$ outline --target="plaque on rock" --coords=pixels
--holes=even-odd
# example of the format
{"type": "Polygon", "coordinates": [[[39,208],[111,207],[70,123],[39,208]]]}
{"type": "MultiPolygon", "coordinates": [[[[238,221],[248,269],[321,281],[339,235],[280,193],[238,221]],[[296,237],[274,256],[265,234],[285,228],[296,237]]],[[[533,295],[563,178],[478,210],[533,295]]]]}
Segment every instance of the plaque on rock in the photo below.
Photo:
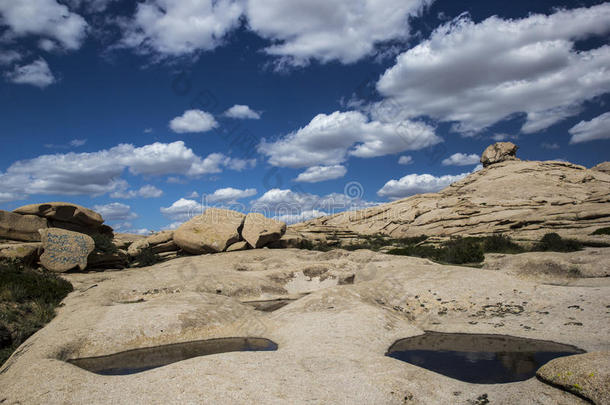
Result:
{"type": "Polygon", "coordinates": [[[57,228],[48,228],[40,230],[41,238],[44,251],[40,258],[40,262],[46,269],[56,272],[65,272],[77,267],[83,271],[87,266],[87,259],[89,255],[95,248],[94,240],[89,235],[57,228]]]}

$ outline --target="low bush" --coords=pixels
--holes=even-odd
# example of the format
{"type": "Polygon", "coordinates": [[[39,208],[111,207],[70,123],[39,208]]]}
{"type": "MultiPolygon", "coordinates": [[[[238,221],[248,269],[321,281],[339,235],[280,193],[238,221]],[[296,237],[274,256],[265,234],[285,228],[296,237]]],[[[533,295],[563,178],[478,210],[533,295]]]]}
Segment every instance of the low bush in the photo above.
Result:
{"type": "Polygon", "coordinates": [[[0,332],[3,344],[0,348],[0,364],[4,363],[14,350],[29,337],[51,320],[55,314],[55,308],[60,302],[73,288],[69,282],[50,272],[36,270],[9,263],[1,263],[0,268],[0,332]]]}
{"type": "Polygon", "coordinates": [[[388,254],[412,256],[426,258],[442,263],[459,264],[468,264],[479,263],[484,260],[484,252],[480,241],[475,238],[455,238],[443,243],[440,247],[436,247],[429,245],[413,245],[401,248],[390,250],[388,254]]]}
{"type": "Polygon", "coordinates": [[[600,228],[593,232],[591,235],[610,235],[610,227],[606,227],[604,228],[600,228]]]}
{"type": "Polygon", "coordinates": [[[91,235],[95,243],[95,249],[100,252],[112,254],[118,252],[117,246],[113,243],[113,239],[107,235],[98,233],[91,235]]]}
{"type": "Polygon", "coordinates": [[[483,249],[485,253],[505,253],[510,254],[521,253],[525,251],[525,249],[516,243],[512,241],[511,237],[500,234],[497,234],[483,238],[483,249]]]}
{"type": "Polygon", "coordinates": [[[144,267],[151,266],[161,261],[161,257],[153,251],[152,247],[147,247],[142,249],[140,253],[134,257],[134,262],[137,266],[135,267],[144,267]]]}
{"type": "Polygon", "coordinates": [[[582,244],[576,240],[568,239],[563,239],[559,234],[555,233],[546,233],[537,244],[535,244],[532,250],[537,251],[571,252],[577,251],[582,249],[582,244]]]}

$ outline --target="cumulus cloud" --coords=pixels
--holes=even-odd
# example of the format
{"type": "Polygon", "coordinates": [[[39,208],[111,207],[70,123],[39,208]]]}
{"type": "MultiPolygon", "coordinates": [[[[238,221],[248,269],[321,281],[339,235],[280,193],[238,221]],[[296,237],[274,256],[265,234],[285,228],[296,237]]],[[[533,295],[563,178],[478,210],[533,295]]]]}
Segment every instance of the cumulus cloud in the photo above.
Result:
{"type": "Polygon", "coordinates": [[[589,121],[582,121],[570,129],[569,132],[572,136],[570,140],[571,144],[586,142],[594,140],[610,139],[610,112],[605,113],[596,117],[589,121]]]}
{"type": "Polygon", "coordinates": [[[189,199],[181,198],[168,207],[161,207],[160,210],[163,215],[169,219],[177,223],[181,223],[186,221],[195,216],[203,214],[204,208],[202,204],[194,200],[189,199]]]}
{"type": "Polygon", "coordinates": [[[400,156],[399,161],[398,159],[398,164],[403,165],[408,165],[413,163],[413,158],[410,156],[404,155],[406,156],[400,156]]]}
{"type": "Polygon", "coordinates": [[[315,183],[338,178],[344,177],[347,172],[347,170],[344,166],[340,165],[334,165],[332,166],[314,166],[309,168],[304,172],[299,174],[295,180],[297,182],[302,182],[315,183]]]}
{"type": "Polygon", "coordinates": [[[27,65],[16,66],[13,71],[7,72],[4,76],[11,82],[18,84],[29,84],[40,88],[44,88],[56,82],[56,80],[47,63],[44,59],[41,58],[27,65]]]}
{"type": "Polygon", "coordinates": [[[526,115],[526,121],[522,128],[523,133],[537,132],[579,112],[583,102],[610,91],[610,45],[579,52],[573,48],[575,41],[610,33],[610,2],[591,7],[558,11],[551,15],[531,15],[523,19],[507,20],[493,16],[477,24],[464,15],[436,29],[427,40],[398,56],[396,64],[385,72],[378,81],[377,88],[381,94],[399,103],[405,117],[428,116],[441,121],[455,122],[454,130],[467,134],[477,132],[503,119],[519,114],[526,115]]]}
{"type": "Polygon", "coordinates": [[[479,155],[475,154],[456,153],[447,158],[442,161],[442,165],[447,166],[461,166],[474,165],[479,164],[480,160],[479,155]]]}
{"type": "Polygon", "coordinates": [[[67,6],[59,3],[55,0],[29,0],[25,1],[5,0],[0,0],[0,26],[8,26],[8,31],[5,35],[9,37],[22,37],[34,35],[52,39],[61,45],[64,49],[73,50],[80,48],[86,36],[88,26],[83,17],[70,11],[67,6]]]}
{"type": "Polygon", "coordinates": [[[237,104],[225,111],[224,115],[230,118],[239,119],[253,119],[257,120],[261,118],[260,113],[256,112],[246,105],[237,105],[237,104]]]}
{"type": "Polygon", "coordinates": [[[213,115],[204,111],[194,109],[185,111],[183,115],[175,118],[170,121],[169,126],[175,133],[193,133],[206,132],[219,126],[213,115]]]}
{"type": "Polygon", "coordinates": [[[5,65],[9,65],[22,59],[22,55],[17,52],[13,50],[0,50],[0,66],[5,65]]]}
{"type": "Polygon", "coordinates": [[[212,203],[230,202],[234,202],[240,199],[251,197],[257,194],[257,190],[253,188],[242,190],[229,187],[228,188],[218,189],[213,193],[205,197],[207,202],[212,203]]]}
{"type": "Polygon", "coordinates": [[[123,22],[122,26],[123,32],[122,45],[136,50],[141,53],[152,53],[161,57],[178,56],[192,54],[200,50],[211,50],[222,44],[224,36],[232,29],[239,26],[239,19],[243,12],[243,5],[241,0],[211,0],[189,1],[159,0],[149,0],[144,2],[138,3],[135,14],[131,20],[123,22]]]}
{"type": "Polygon", "coordinates": [[[157,198],[163,196],[163,191],[154,186],[150,185],[146,185],[137,190],[125,190],[117,191],[109,195],[113,198],[127,199],[138,198],[136,197],[145,198],[157,198]]]}
{"type": "Polygon", "coordinates": [[[390,180],[376,193],[381,197],[385,197],[391,200],[395,200],[418,194],[436,192],[469,175],[471,173],[465,173],[457,175],[444,175],[439,177],[428,174],[410,174],[405,176],[398,180],[390,180]]]}
{"type": "Polygon", "coordinates": [[[541,143],[541,145],[542,148],[552,150],[556,150],[560,148],[560,145],[556,143],[552,143],[545,142],[541,143]]]}
{"type": "MultiPolygon", "coordinates": [[[[10,193],[18,196],[42,194],[79,195],[90,195],[94,196],[112,192],[124,192],[128,187],[126,181],[120,178],[126,168],[133,175],[157,176],[175,174],[195,177],[207,174],[220,173],[225,168],[239,170],[254,165],[255,161],[231,158],[219,153],[213,153],[204,158],[197,155],[181,141],[171,143],[156,143],[139,147],[129,144],[121,144],[110,149],[87,153],[74,153],[43,155],[33,159],[18,161],[9,166],[4,173],[0,172],[0,185],[4,193],[10,193]]],[[[137,191],[142,195],[159,193],[151,188],[146,188],[142,191],[137,191]]]]}
{"type": "Polygon", "coordinates": [[[72,9],[82,9],[88,12],[93,13],[99,13],[104,11],[111,3],[119,0],[66,0],[72,9]]]}
{"type": "Polygon", "coordinates": [[[137,214],[131,211],[131,206],[124,204],[115,202],[103,205],[94,205],[93,210],[101,214],[105,221],[124,221],[137,218],[137,214]]]}
{"type": "Polygon", "coordinates": [[[311,58],[324,63],[337,60],[343,63],[352,63],[368,55],[374,54],[376,45],[384,41],[407,38],[409,33],[409,17],[418,14],[425,5],[433,2],[426,0],[311,0],[299,2],[290,2],[274,0],[248,0],[247,5],[248,26],[262,37],[270,39],[275,42],[264,50],[269,54],[283,58],[282,63],[299,66],[307,64],[311,58]]]}
{"type": "Polygon", "coordinates": [[[269,157],[269,163],[275,166],[296,168],[309,167],[313,165],[336,165],[344,162],[348,156],[367,158],[393,154],[408,150],[417,150],[440,143],[442,139],[435,134],[434,128],[422,122],[405,121],[400,123],[385,123],[369,120],[367,116],[360,112],[355,111],[341,112],[337,111],[329,115],[319,114],[306,126],[292,133],[273,143],[269,143],[264,140],[258,145],[258,151],[269,157]]]}
{"type": "Polygon", "coordinates": [[[285,222],[287,224],[293,224],[306,221],[312,219],[320,217],[329,215],[329,213],[323,211],[315,210],[309,210],[296,214],[286,214],[274,216],[273,218],[279,221],[285,222]]]}

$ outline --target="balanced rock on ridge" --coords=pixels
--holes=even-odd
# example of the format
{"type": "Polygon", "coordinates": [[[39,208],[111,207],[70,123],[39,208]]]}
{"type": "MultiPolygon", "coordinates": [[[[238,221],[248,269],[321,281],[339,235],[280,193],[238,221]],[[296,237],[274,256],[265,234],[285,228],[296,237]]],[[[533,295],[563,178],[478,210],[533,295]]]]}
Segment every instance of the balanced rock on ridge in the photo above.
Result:
{"type": "Polygon", "coordinates": [[[174,231],[173,240],[178,246],[187,252],[193,254],[215,253],[224,251],[233,243],[240,241],[241,237],[240,235],[246,215],[233,211],[214,208],[208,208],[203,214],[195,217],[182,225],[174,231]]]}
{"type": "Polygon", "coordinates": [[[36,242],[41,240],[38,230],[48,228],[47,220],[34,215],[22,215],[6,211],[0,210],[0,238],[12,240],[31,242],[36,242]]]}
{"type": "Polygon", "coordinates": [[[518,147],[514,144],[510,142],[499,142],[489,146],[483,153],[480,160],[484,167],[486,167],[490,165],[508,160],[519,160],[516,158],[516,154],[518,147]]]}
{"type": "Polygon", "coordinates": [[[286,231],[286,224],[282,222],[267,218],[263,215],[259,213],[249,213],[246,217],[242,232],[243,239],[253,248],[260,248],[278,240],[283,236],[286,231]]]}
{"type": "Polygon", "coordinates": [[[83,271],[87,266],[87,259],[90,253],[94,250],[95,246],[94,240],[88,235],[57,228],[49,228],[40,230],[42,244],[44,251],[40,258],[41,264],[47,269],[56,272],[65,272],[77,267],[83,271]]]}

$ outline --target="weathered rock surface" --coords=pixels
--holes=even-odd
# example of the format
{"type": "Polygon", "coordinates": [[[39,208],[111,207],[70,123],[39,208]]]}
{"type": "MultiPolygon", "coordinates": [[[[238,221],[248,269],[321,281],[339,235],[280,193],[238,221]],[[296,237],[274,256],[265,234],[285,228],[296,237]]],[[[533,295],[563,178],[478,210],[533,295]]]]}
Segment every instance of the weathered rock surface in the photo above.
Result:
{"type": "Polygon", "coordinates": [[[141,253],[143,249],[150,248],[154,254],[177,251],[180,249],[173,240],[174,231],[162,231],[158,233],[145,238],[139,239],[133,242],[128,249],[128,253],[130,257],[136,257],[141,253]]]}
{"type": "Polygon", "coordinates": [[[95,248],[95,244],[92,238],[88,235],[57,228],[47,228],[40,231],[43,249],[43,253],[40,258],[40,262],[46,269],[56,272],[65,272],[77,267],[83,271],[87,266],[87,259],[89,255],[95,248]]]}
{"type": "Polygon", "coordinates": [[[31,265],[36,263],[42,251],[42,243],[23,243],[13,242],[11,243],[0,243],[0,261],[16,262],[31,265]]]}
{"type": "Polygon", "coordinates": [[[263,215],[259,213],[250,213],[246,216],[242,232],[243,239],[253,248],[261,248],[280,239],[286,231],[286,224],[282,222],[273,219],[267,218],[263,215]]]}
{"type": "Polygon", "coordinates": [[[480,160],[484,167],[497,163],[509,160],[519,160],[516,158],[516,154],[518,147],[514,144],[510,142],[499,142],[489,146],[483,153],[480,160]]]}
{"type": "Polygon", "coordinates": [[[245,241],[241,241],[239,242],[233,243],[233,244],[229,246],[226,250],[228,252],[237,251],[246,250],[250,248],[250,245],[245,241]]]}
{"type": "Polygon", "coordinates": [[[116,233],[113,238],[113,242],[117,248],[125,250],[129,248],[129,246],[135,242],[147,238],[143,235],[132,234],[116,233]]]}
{"type": "Polygon", "coordinates": [[[240,234],[246,215],[233,211],[214,208],[208,208],[203,214],[195,217],[180,226],[173,234],[173,239],[177,246],[189,253],[196,254],[215,253],[224,251],[232,244],[241,240],[240,234]]]}
{"type": "Polygon", "coordinates": [[[94,251],[88,256],[87,261],[87,269],[123,269],[127,267],[129,263],[128,256],[120,250],[116,252],[106,252],[94,251]]]}
{"type": "Polygon", "coordinates": [[[610,226],[610,174],[568,163],[552,161],[546,162],[509,160],[493,164],[468,176],[437,193],[419,195],[359,211],[348,212],[315,219],[288,227],[310,239],[323,239],[335,234],[339,240],[348,241],[362,234],[369,235],[379,233],[395,237],[410,237],[422,235],[445,237],[456,235],[480,236],[500,232],[521,240],[539,240],[542,235],[549,232],[557,232],[563,237],[587,238],[596,229],[610,226]]]}
{"type": "Polygon", "coordinates": [[[39,229],[43,229],[48,227],[47,220],[33,215],[21,215],[6,211],[0,210],[0,238],[30,242],[40,241],[39,229]]]}
{"type": "Polygon", "coordinates": [[[8,403],[39,404],[115,403],[146,404],[154,403],[377,404],[476,404],[481,397],[491,404],[585,404],[581,398],[533,378],[518,383],[481,385],[462,382],[383,355],[396,340],[420,334],[424,331],[505,334],[570,344],[588,351],[610,350],[607,298],[610,294],[609,278],[587,279],[592,286],[554,285],[526,279],[498,271],[433,264],[429,260],[387,255],[363,250],[351,252],[336,250],[327,252],[267,249],[184,257],[142,269],[87,274],[71,273],[63,274],[76,288],[65,300],[56,318],[22,345],[0,370],[0,399],[8,403]],[[275,352],[240,352],[198,357],[128,376],[100,376],[66,363],[66,359],[105,355],[131,349],[204,339],[255,336],[271,339],[280,346],[275,352]],[[282,299],[294,301],[273,312],[257,311],[248,303],[282,299]]]}
{"type": "Polygon", "coordinates": [[[605,173],[610,174],[610,162],[606,161],[608,162],[603,162],[591,168],[591,170],[593,170],[600,171],[605,173]]]}
{"type": "Polygon", "coordinates": [[[610,352],[603,351],[558,358],[551,361],[540,368],[537,372],[537,376],[548,383],[558,386],[590,400],[594,403],[599,405],[610,404],[610,352]]]}
{"type": "Polygon", "coordinates": [[[52,202],[48,203],[27,205],[16,209],[12,212],[25,215],[35,215],[56,221],[65,222],[90,227],[98,227],[102,225],[104,221],[101,215],[87,208],[74,204],[63,202],[52,202]]]}

